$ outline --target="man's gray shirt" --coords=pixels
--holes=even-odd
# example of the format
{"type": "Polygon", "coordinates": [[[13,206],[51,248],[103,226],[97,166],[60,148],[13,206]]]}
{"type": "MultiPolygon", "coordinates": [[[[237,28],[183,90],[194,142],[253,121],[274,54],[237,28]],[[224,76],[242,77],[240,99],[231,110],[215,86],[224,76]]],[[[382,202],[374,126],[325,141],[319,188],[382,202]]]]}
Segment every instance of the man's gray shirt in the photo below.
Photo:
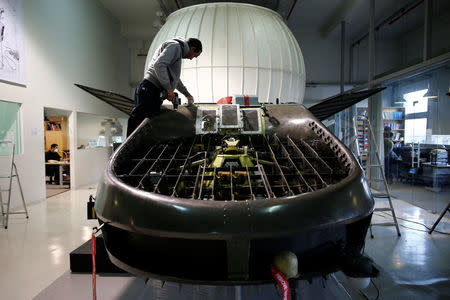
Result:
{"type": "Polygon", "coordinates": [[[186,96],[189,96],[190,94],[180,79],[182,59],[189,51],[189,47],[186,41],[181,38],[174,38],[163,43],[155,52],[145,74],[144,78],[148,80],[160,88],[167,90],[172,89],[176,89],[186,96]]]}

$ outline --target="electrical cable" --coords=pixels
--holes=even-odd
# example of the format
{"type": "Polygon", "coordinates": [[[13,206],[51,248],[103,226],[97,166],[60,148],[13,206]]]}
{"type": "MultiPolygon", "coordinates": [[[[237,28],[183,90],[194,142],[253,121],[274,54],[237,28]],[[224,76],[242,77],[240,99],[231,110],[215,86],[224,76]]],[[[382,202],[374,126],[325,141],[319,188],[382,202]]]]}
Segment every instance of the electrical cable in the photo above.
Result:
{"type": "Polygon", "coordinates": [[[375,299],[376,300],[378,300],[380,295],[380,292],[377,286],[373,280],[372,277],[370,280],[374,287],[375,287],[377,291],[377,295],[375,299]]]}
{"type": "MultiPolygon", "coordinates": [[[[424,224],[416,221],[413,221],[409,220],[399,217],[396,218],[407,222],[413,223],[424,226],[424,227],[428,229],[429,230],[424,232],[427,232],[431,230],[431,228],[424,224]]],[[[450,235],[450,233],[440,231],[436,230],[432,231],[435,232],[446,235],[450,235]]]]}
{"type": "MultiPolygon", "coordinates": [[[[430,228],[424,224],[419,222],[408,220],[400,217],[396,217],[399,219],[404,221],[413,223],[418,224],[423,226],[429,230],[431,230],[431,228],[430,228]]],[[[434,232],[437,232],[443,234],[450,235],[450,233],[443,232],[434,230],[434,232]]]]}
{"type": "MultiPolygon", "coordinates": [[[[380,292],[379,289],[371,277],[370,281],[373,285],[375,288],[377,292],[377,296],[376,296],[375,300],[379,299],[380,292]]],[[[360,289],[358,290],[360,295],[364,297],[365,299],[370,300],[368,296],[360,289]]]]}
{"type": "Polygon", "coordinates": [[[400,226],[406,228],[417,231],[422,232],[428,233],[427,232],[429,231],[425,230],[422,230],[411,227],[406,226],[401,224],[399,224],[400,226]]]}
{"type": "MultiPolygon", "coordinates": [[[[397,216],[397,219],[416,224],[420,225],[426,228],[427,230],[427,231],[414,228],[406,226],[402,224],[398,224],[401,226],[410,229],[422,232],[428,232],[432,229],[431,228],[422,223],[405,219],[397,216]]],[[[380,212],[384,214],[383,215],[379,214],[375,214],[381,217],[390,217],[392,216],[387,213],[383,212],[380,212]]],[[[450,235],[450,233],[435,230],[432,232],[435,232],[446,235],[450,235]]]]}

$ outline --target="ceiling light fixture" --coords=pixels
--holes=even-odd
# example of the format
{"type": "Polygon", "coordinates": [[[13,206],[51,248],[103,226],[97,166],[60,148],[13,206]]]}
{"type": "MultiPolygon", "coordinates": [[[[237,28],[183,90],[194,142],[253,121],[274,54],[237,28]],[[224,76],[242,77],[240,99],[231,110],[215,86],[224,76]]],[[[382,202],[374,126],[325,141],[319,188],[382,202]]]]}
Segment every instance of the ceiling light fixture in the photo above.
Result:
{"type": "Polygon", "coordinates": [[[427,91],[423,96],[423,98],[434,99],[438,98],[438,90],[436,93],[436,89],[435,86],[430,84],[431,78],[428,83],[428,87],[427,91]]]}

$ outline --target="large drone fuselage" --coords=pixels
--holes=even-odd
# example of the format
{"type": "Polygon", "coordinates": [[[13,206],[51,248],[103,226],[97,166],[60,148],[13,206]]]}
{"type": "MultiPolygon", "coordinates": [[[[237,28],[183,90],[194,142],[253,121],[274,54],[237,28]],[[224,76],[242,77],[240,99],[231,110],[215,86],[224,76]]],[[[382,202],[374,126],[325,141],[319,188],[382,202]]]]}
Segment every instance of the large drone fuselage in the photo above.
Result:
{"type": "Polygon", "coordinates": [[[343,256],[360,253],[374,207],[374,202],[360,166],[348,149],[316,118],[302,105],[290,104],[244,107],[237,105],[205,105],[196,106],[180,106],[178,111],[167,110],[150,120],[146,119],[111,157],[97,192],[96,212],[100,223],[105,223],[102,229],[108,253],[113,263],[134,274],[176,281],[215,284],[242,284],[270,281],[270,264],[276,253],[287,250],[296,254],[299,260],[300,272],[303,276],[323,275],[341,269],[343,256]]]}

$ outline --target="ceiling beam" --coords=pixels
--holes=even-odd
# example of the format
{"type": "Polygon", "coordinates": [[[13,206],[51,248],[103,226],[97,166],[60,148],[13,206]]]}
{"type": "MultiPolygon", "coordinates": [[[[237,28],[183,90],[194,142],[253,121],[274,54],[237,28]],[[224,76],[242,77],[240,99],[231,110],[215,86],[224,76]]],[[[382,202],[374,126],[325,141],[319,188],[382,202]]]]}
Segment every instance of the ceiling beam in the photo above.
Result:
{"type": "MultiPolygon", "coordinates": [[[[374,86],[380,85],[386,82],[392,82],[400,78],[404,79],[406,75],[407,76],[414,76],[421,72],[427,71],[433,68],[438,67],[446,63],[450,62],[450,52],[432,58],[426,61],[413,65],[392,73],[379,77],[375,76],[374,80],[372,81],[371,85],[374,86]]],[[[354,92],[362,90],[368,88],[369,83],[365,83],[355,87],[347,92],[354,92]]]]}
{"type": "Polygon", "coordinates": [[[319,31],[321,37],[325,39],[340,23],[341,21],[345,21],[346,18],[349,13],[356,4],[362,0],[345,0],[341,2],[341,3],[334,12],[323,24],[320,28],[319,31]]]}

